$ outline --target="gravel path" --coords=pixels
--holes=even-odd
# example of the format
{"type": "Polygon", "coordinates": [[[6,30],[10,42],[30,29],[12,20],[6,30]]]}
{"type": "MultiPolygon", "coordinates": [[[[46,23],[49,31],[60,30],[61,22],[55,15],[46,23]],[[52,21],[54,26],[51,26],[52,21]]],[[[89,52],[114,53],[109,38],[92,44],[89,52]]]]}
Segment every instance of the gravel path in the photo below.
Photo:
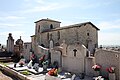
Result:
{"type": "Polygon", "coordinates": [[[11,77],[7,76],[0,71],[0,80],[13,80],[11,77]]]}

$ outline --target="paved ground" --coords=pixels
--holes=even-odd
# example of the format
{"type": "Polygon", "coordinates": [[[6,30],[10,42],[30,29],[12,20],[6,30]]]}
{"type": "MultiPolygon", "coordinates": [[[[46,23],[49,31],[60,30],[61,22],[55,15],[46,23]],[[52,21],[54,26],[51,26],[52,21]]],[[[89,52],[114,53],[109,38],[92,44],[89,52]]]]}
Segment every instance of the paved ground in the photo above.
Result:
{"type": "MultiPolygon", "coordinates": [[[[35,75],[36,74],[32,74],[27,76],[30,80],[45,80],[45,74],[41,74],[35,75]]],[[[14,79],[13,79],[3,74],[2,73],[1,71],[0,76],[0,80],[16,80],[14,79]]],[[[93,80],[91,77],[85,76],[85,78],[83,79],[76,78],[75,80],[93,80]]],[[[8,63],[9,67],[13,68],[14,64],[13,66],[13,63],[9,63],[9,65],[8,63]]],[[[61,79],[64,80],[71,80],[71,78],[66,78],[68,79],[61,79]]],[[[19,71],[19,67],[15,68],[19,71]]],[[[21,68],[20,66],[20,69],[23,69],[24,67],[21,68]]],[[[25,67],[25,69],[26,69],[26,68],[25,67]]],[[[40,69],[41,69],[41,68],[40,67],[40,69]]]]}
{"type": "MultiPolygon", "coordinates": [[[[38,75],[33,75],[27,76],[32,80],[45,80],[45,75],[44,74],[40,74],[38,75]]],[[[74,80],[94,80],[90,77],[86,76],[85,77],[84,79],[77,79],[77,78],[74,80]]],[[[66,78],[68,79],[61,79],[64,80],[71,80],[71,78],[66,78]]]]}
{"type": "Polygon", "coordinates": [[[28,76],[29,79],[34,80],[45,80],[45,75],[41,74],[37,75],[32,75],[28,76]]]}
{"type": "MultiPolygon", "coordinates": [[[[29,79],[34,80],[45,80],[45,75],[43,74],[35,75],[34,74],[27,76],[29,79]]],[[[17,80],[15,79],[10,78],[12,77],[7,76],[0,71],[0,80],[17,80]]],[[[84,79],[75,79],[78,80],[92,80],[92,78],[86,76],[84,79]]],[[[64,80],[72,80],[69,78],[65,79],[61,79],[64,80]]]]}

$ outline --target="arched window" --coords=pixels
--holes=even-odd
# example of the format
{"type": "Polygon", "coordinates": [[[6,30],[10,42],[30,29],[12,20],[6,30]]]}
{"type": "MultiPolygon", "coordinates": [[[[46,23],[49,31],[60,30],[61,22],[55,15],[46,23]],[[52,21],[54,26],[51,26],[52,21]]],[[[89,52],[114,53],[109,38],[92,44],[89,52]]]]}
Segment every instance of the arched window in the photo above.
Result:
{"type": "Polygon", "coordinates": [[[27,49],[27,45],[25,45],[25,49],[27,49]]]}
{"type": "Polygon", "coordinates": [[[47,33],[47,38],[49,41],[49,33],[47,33]]]}
{"type": "Polygon", "coordinates": [[[58,30],[58,41],[60,38],[60,32],[58,30]]]}
{"type": "Polygon", "coordinates": [[[51,23],[50,28],[51,29],[53,29],[53,25],[51,23]]]}
{"type": "Polygon", "coordinates": [[[87,36],[89,36],[89,33],[87,33],[87,36]]]}
{"type": "Polygon", "coordinates": [[[38,34],[40,31],[40,24],[38,27],[38,34]]]}
{"type": "Polygon", "coordinates": [[[52,39],[52,34],[50,34],[50,39],[52,39]]]}
{"type": "Polygon", "coordinates": [[[87,30],[87,31],[86,35],[89,36],[90,36],[90,30],[87,30]]]}

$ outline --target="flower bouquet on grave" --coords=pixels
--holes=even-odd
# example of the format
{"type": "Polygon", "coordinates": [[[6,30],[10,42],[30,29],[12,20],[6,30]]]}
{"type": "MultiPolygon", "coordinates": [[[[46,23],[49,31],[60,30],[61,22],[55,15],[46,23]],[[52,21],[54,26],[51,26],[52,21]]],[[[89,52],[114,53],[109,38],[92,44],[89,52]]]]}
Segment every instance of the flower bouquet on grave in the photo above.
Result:
{"type": "Polygon", "coordinates": [[[58,69],[52,68],[54,69],[52,69],[49,71],[48,72],[49,75],[53,76],[57,76],[58,72],[58,69]]]}
{"type": "Polygon", "coordinates": [[[109,73],[115,73],[115,67],[110,67],[106,69],[109,73]]]}
{"type": "Polygon", "coordinates": [[[45,55],[43,55],[43,56],[39,58],[39,64],[42,68],[43,65],[42,64],[45,60],[45,55]]]}
{"type": "Polygon", "coordinates": [[[95,72],[94,76],[98,76],[97,77],[101,74],[100,73],[101,66],[97,65],[93,65],[95,66],[92,66],[92,70],[93,68],[95,72]]]}
{"type": "Polygon", "coordinates": [[[92,69],[94,69],[94,71],[100,71],[101,67],[102,66],[97,65],[93,65],[95,66],[92,66],[92,69]]]}
{"type": "Polygon", "coordinates": [[[110,67],[106,69],[109,73],[109,80],[115,80],[116,79],[115,74],[115,67],[110,67]]]}
{"type": "Polygon", "coordinates": [[[43,61],[45,60],[45,55],[41,56],[43,57],[39,57],[41,58],[38,60],[43,61]]]}

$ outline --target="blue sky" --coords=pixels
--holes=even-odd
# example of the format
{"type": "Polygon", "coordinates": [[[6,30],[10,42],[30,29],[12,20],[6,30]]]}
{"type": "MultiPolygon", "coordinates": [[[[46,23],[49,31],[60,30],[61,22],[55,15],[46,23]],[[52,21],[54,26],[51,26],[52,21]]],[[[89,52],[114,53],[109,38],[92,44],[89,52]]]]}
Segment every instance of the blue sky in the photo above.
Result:
{"type": "Polygon", "coordinates": [[[12,33],[15,40],[16,41],[21,35],[24,42],[30,42],[31,40],[30,36],[35,34],[35,26],[34,22],[40,19],[44,18],[48,18],[56,20],[61,21],[61,26],[74,24],[76,23],[80,23],[88,21],[92,22],[94,24],[100,29],[99,34],[99,45],[120,45],[120,8],[119,10],[120,4],[120,0],[78,0],[0,0],[0,43],[6,45],[6,41],[9,33],[12,33]]]}

